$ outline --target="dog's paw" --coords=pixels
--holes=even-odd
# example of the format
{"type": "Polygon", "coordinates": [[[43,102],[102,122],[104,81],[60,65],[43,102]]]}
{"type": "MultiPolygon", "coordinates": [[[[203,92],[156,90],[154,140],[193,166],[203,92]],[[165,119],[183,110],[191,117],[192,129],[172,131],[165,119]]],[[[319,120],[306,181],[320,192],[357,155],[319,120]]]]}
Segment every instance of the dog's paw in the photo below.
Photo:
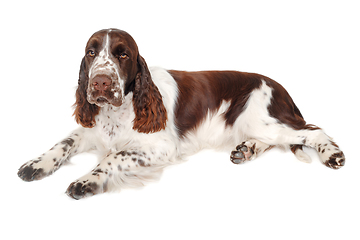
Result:
{"type": "Polygon", "coordinates": [[[72,198],[77,200],[97,194],[103,192],[103,186],[99,185],[100,184],[95,181],[94,181],[87,179],[89,180],[78,180],[70,184],[66,192],[67,195],[72,198]]]}
{"type": "Polygon", "coordinates": [[[325,166],[326,166],[333,169],[338,169],[344,166],[345,164],[345,157],[342,151],[332,154],[328,160],[324,162],[325,166]]]}
{"type": "Polygon", "coordinates": [[[39,166],[39,164],[38,163],[42,160],[31,160],[20,167],[18,171],[18,175],[22,180],[27,181],[39,180],[47,176],[48,175],[44,170],[43,168],[39,166]]]}
{"type": "Polygon", "coordinates": [[[98,193],[99,193],[99,188],[98,184],[94,182],[76,181],[76,182],[71,183],[66,192],[67,195],[72,198],[78,200],[83,198],[86,197],[92,196],[98,193]]]}
{"type": "Polygon", "coordinates": [[[235,150],[231,152],[230,160],[235,164],[240,164],[253,159],[254,155],[254,152],[255,144],[251,144],[248,142],[243,142],[243,143],[237,146],[235,150]]]}

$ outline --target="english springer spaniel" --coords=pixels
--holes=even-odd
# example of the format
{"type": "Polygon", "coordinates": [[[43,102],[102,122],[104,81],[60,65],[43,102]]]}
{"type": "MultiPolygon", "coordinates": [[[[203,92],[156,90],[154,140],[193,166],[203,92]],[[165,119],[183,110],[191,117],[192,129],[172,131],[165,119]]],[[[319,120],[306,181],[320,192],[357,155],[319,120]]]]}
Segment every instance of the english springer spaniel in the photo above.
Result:
{"type": "Polygon", "coordinates": [[[66,193],[75,200],[112,190],[142,185],[147,181],[157,178],[165,166],[178,162],[185,157],[193,154],[204,148],[213,148],[231,151],[230,160],[237,165],[250,161],[275,146],[289,147],[298,159],[305,162],[311,162],[310,157],[302,151],[303,146],[316,149],[323,164],[336,170],[345,165],[345,156],[336,143],[317,126],[306,124],[300,112],[287,92],[280,84],[269,78],[258,74],[233,71],[205,71],[193,72],[148,68],[144,59],[139,53],[137,45],[132,37],[124,31],[113,29],[105,29],[97,32],[91,36],[86,46],[85,55],[81,62],[74,114],[77,123],[81,126],[47,152],[21,166],[17,175],[25,181],[39,180],[52,174],[74,155],[89,151],[95,151],[100,154],[100,162],[92,171],[70,184],[66,193]]]}

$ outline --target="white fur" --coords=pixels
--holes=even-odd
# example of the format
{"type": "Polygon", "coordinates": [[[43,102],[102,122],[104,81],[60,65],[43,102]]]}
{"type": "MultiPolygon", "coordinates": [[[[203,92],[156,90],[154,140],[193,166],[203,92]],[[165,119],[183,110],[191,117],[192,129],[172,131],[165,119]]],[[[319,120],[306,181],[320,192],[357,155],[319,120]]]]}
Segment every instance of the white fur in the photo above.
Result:
{"type": "Polygon", "coordinates": [[[204,148],[209,148],[221,150],[225,150],[229,151],[242,141],[237,142],[237,138],[234,133],[234,127],[226,126],[224,116],[230,105],[231,102],[223,101],[219,109],[215,112],[209,112],[205,118],[197,128],[193,131],[189,131],[185,136],[179,143],[178,152],[179,157],[192,155],[204,148]]]}

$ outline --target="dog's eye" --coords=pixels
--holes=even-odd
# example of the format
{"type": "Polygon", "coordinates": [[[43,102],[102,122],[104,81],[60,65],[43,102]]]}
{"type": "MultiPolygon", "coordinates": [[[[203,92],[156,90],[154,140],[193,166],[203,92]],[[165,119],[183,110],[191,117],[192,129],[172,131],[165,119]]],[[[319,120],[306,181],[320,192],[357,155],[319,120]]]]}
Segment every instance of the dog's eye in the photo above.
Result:
{"type": "Polygon", "coordinates": [[[92,57],[94,57],[95,56],[95,52],[93,50],[89,50],[88,52],[87,50],[87,56],[92,57]]]}
{"type": "Polygon", "coordinates": [[[125,53],[121,53],[123,54],[120,54],[119,59],[124,59],[128,57],[129,56],[125,53]]]}

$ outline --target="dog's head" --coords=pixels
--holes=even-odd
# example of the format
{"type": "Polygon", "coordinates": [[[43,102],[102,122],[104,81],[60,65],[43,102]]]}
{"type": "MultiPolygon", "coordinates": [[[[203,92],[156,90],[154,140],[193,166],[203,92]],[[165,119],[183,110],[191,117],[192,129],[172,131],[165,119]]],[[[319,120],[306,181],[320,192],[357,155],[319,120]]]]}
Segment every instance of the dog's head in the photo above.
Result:
{"type": "Polygon", "coordinates": [[[133,38],[129,34],[124,31],[113,29],[107,29],[96,32],[91,36],[86,45],[85,54],[80,67],[79,85],[76,94],[76,108],[74,114],[77,122],[86,127],[92,127],[96,125],[95,117],[99,112],[100,108],[109,104],[115,107],[120,107],[124,101],[125,97],[129,92],[133,92],[133,101],[135,116],[133,128],[141,132],[149,133],[159,131],[165,127],[166,117],[166,111],[163,105],[162,98],[157,88],[152,81],[150,73],[145,61],[139,53],[137,45],[133,38]]]}

